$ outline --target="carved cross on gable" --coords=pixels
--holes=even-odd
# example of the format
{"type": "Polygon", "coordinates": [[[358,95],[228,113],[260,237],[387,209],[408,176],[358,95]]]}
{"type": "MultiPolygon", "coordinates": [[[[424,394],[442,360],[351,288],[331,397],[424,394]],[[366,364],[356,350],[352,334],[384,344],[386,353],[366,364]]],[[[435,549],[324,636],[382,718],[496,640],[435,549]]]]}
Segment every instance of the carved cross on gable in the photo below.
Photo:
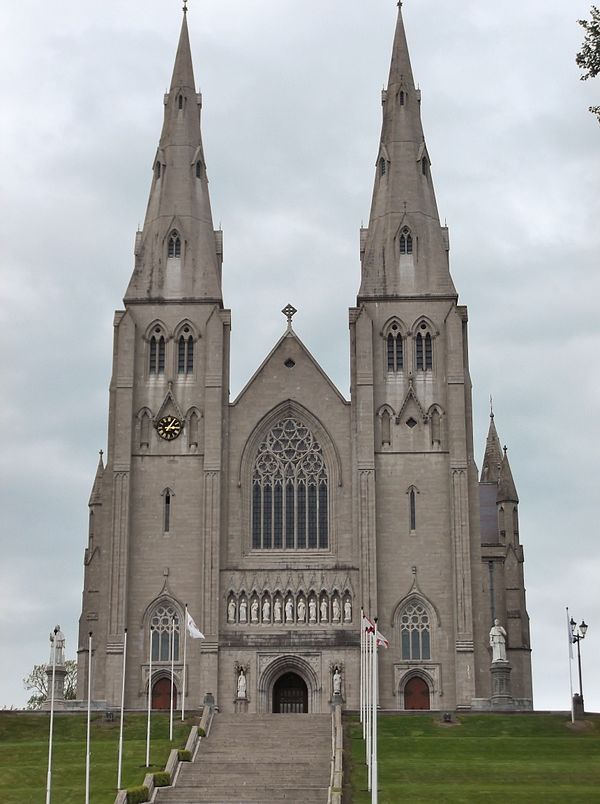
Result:
{"type": "Polygon", "coordinates": [[[298,310],[289,304],[280,311],[287,317],[288,330],[291,330],[292,326],[292,319],[298,310]]]}

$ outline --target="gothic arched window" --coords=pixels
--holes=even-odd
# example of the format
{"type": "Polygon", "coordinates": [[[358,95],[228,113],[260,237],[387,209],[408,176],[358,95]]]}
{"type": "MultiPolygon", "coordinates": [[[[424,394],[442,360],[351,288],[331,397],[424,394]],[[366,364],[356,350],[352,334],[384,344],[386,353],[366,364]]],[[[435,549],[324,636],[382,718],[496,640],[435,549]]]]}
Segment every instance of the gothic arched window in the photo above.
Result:
{"type": "Polygon", "coordinates": [[[404,227],[400,235],[399,246],[400,244],[400,255],[411,255],[413,252],[413,240],[412,235],[408,227],[404,227]]]}
{"type": "Polygon", "coordinates": [[[391,330],[387,337],[387,368],[388,372],[397,372],[402,370],[404,366],[403,351],[403,342],[401,333],[397,325],[392,325],[391,330]]]}
{"type": "Polygon", "coordinates": [[[195,172],[196,178],[201,178],[202,174],[202,163],[198,160],[195,164],[195,172]]]}
{"type": "Polygon", "coordinates": [[[386,161],[384,157],[382,156],[379,161],[379,165],[380,175],[381,176],[383,177],[386,173],[386,161]]]}
{"type": "Polygon", "coordinates": [[[405,94],[403,90],[400,90],[399,95],[399,102],[401,106],[405,105],[405,94]]]}
{"type": "Polygon", "coordinates": [[[168,258],[179,258],[181,255],[181,239],[178,232],[174,230],[169,234],[168,245],[168,258]]]}
{"type": "Polygon", "coordinates": [[[165,662],[170,661],[172,648],[174,661],[179,661],[180,618],[177,609],[171,604],[164,602],[156,607],[150,619],[150,626],[152,630],[152,662],[165,662]]]}
{"type": "Polygon", "coordinates": [[[178,340],[178,374],[189,374],[193,373],[194,347],[194,341],[189,327],[185,327],[178,340]]]}
{"type": "Polygon", "coordinates": [[[149,374],[163,374],[165,366],[165,351],[166,343],[164,335],[160,327],[156,327],[150,339],[149,346],[149,374]]]}
{"type": "Polygon", "coordinates": [[[411,488],[409,492],[409,519],[410,529],[412,533],[416,530],[416,493],[414,488],[411,488]]]}
{"type": "Polygon", "coordinates": [[[416,336],[415,343],[416,368],[419,370],[431,370],[433,362],[433,345],[431,333],[427,331],[427,324],[424,322],[420,324],[420,330],[416,336]]]}
{"type": "Polygon", "coordinates": [[[328,472],[321,446],[309,428],[296,418],[288,417],[278,422],[269,432],[259,447],[252,467],[252,548],[259,549],[327,549],[329,544],[328,533],[328,472]]]}
{"type": "Polygon", "coordinates": [[[429,614],[424,604],[417,600],[410,600],[400,614],[399,622],[401,639],[401,652],[403,660],[429,660],[431,656],[430,635],[430,619],[429,614]]]}

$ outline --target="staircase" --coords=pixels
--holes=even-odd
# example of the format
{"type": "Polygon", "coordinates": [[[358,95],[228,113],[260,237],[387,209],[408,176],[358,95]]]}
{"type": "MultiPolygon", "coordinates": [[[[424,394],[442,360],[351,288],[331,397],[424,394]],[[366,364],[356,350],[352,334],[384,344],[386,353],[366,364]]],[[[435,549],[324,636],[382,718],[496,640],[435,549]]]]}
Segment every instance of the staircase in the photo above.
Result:
{"type": "Polygon", "coordinates": [[[208,738],[202,739],[195,762],[183,763],[174,787],[158,790],[156,801],[160,804],[196,804],[203,803],[217,804],[244,802],[281,804],[318,802],[327,803],[332,748],[331,737],[331,716],[327,714],[216,714],[208,738]]]}

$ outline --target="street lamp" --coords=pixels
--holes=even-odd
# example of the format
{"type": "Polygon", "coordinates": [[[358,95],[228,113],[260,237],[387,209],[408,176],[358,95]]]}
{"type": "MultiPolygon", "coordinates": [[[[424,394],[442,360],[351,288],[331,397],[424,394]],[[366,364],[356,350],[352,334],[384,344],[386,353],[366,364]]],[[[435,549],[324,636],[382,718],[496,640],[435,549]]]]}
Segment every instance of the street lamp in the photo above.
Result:
{"type": "Polygon", "coordinates": [[[582,681],[581,656],[580,653],[580,641],[586,637],[588,626],[583,619],[579,627],[573,618],[570,619],[570,625],[572,642],[577,644],[578,673],[579,675],[579,693],[581,712],[584,713],[584,705],[582,681]]]}

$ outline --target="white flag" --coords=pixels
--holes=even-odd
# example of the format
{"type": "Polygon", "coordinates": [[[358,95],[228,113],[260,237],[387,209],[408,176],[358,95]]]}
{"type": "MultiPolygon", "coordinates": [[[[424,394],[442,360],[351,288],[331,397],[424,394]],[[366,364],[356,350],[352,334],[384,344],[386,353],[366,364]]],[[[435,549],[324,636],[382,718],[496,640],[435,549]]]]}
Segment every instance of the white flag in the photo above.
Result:
{"type": "Polygon", "coordinates": [[[202,633],[198,628],[188,610],[187,615],[187,631],[193,639],[206,639],[202,633]]]}
{"type": "Polygon", "coordinates": [[[573,645],[574,641],[573,627],[570,620],[568,608],[567,609],[567,623],[568,631],[569,653],[569,657],[572,661],[573,657],[573,645]]]}

